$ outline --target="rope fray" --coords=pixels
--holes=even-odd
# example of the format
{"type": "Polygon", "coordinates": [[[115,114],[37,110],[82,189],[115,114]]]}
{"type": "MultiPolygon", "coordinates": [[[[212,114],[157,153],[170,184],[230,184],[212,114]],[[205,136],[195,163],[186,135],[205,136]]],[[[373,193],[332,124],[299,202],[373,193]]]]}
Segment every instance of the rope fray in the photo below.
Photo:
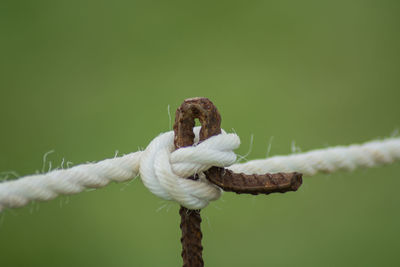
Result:
{"type": "Polygon", "coordinates": [[[88,188],[98,188],[106,186],[110,181],[121,182],[131,180],[140,175],[144,184],[152,193],[166,200],[173,200],[190,209],[200,209],[206,207],[210,201],[217,200],[221,194],[221,189],[204,179],[203,172],[212,166],[225,167],[235,172],[243,172],[247,174],[261,174],[267,172],[297,171],[302,173],[306,176],[311,176],[321,172],[330,173],[341,170],[351,171],[359,167],[372,167],[400,160],[400,138],[391,138],[378,141],[372,141],[359,145],[341,146],[317,150],[285,156],[279,156],[237,164],[233,164],[236,160],[236,154],[232,151],[240,146],[240,138],[235,134],[227,134],[223,130],[222,134],[214,136],[198,144],[200,127],[194,127],[195,145],[190,147],[185,147],[174,150],[174,131],[164,133],[155,138],[144,151],[140,151],[94,163],[78,165],[68,169],[55,170],[45,174],[30,175],[17,179],[0,183],[0,209],[21,207],[32,201],[45,201],[53,199],[59,195],[77,194],[88,188]],[[193,175],[199,175],[199,180],[182,179],[193,175]]]}

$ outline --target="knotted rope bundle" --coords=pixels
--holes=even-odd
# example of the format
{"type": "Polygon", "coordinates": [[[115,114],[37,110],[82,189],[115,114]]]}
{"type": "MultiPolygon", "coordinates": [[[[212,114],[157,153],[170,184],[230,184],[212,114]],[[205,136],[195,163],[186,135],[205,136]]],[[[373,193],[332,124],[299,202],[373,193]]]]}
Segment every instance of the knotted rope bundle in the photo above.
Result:
{"type": "MultiPolygon", "coordinates": [[[[233,164],[236,160],[236,156],[233,151],[240,145],[239,137],[235,134],[222,134],[209,138],[200,144],[175,150],[173,140],[173,131],[158,135],[144,151],[140,151],[119,157],[108,159],[95,163],[83,164],[67,169],[55,170],[45,174],[30,175],[17,179],[0,183],[0,209],[21,207],[32,201],[45,201],[53,199],[59,195],[66,195],[79,193],[89,188],[98,188],[106,186],[110,181],[121,182],[131,180],[140,175],[144,184],[152,193],[166,200],[173,200],[190,209],[198,209],[206,207],[210,201],[218,199],[221,193],[219,188],[202,178],[202,172],[213,166],[227,167],[231,170],[237,172],[260,174],[267,172],[290,171],[300,171],[306,176],[311,176],[321,172],[329,173],[341,170],[349,171],[359,167],[372,167],[400,160],[400,138],[391,138],[378,141],[372,141],[361,145],[341,146],[284,156],[277,156],[266,159],[255,160],[239,164],[233,164]],[[200,180],[181,179],[196,174],[200,176],[200,180]]],[[[197,142],[199,129],[197,126],[194,130],[197,142]]]]}
{"type": "MultiPolygon", "coordinates": [[[[228,134],[224,133],[212,137],[195,146],[185,147],[175,150],[174,143],[174,132],[168,132],[159,136],[152,141],[143,153],[140,163],[140,173],[143,183],[151,192],[160,197],[167,200],[173,200],[179,203],[183,206],[189,209],[201,209],[207,206],[209,202],[218,199],[221,194],[221,190],[204,178],[203,172],[213,166],[222,167],[229,166],[236,161],[236,154],[232,151],[240,146],[240,138],[235,134],[228,134]],[[196,174],[200,176],[199,180],[185,179],[196,174]]],[[[194,128],[195,136],[195,143],[198,143],[200,127],[194,128]]]]}

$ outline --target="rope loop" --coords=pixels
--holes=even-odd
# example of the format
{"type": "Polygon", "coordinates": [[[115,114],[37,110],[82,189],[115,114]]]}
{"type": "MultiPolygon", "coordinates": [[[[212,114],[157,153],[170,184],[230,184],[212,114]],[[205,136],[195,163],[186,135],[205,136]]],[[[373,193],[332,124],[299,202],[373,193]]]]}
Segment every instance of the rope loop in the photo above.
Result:
{"type": "Polygon", "coordinates": [[[223,167],[229,166],[236,161],[236,154],[232,151],[240,146],[240,138],[235,134],[228,134],[224,131],[220,134],[209,138],[198,144],[200,127],[195,127],[193,131],[195,135],[195,145],[174,150],[174,132],[168,132],[160,135],[153,140],[144,151],[140,163],[140,176],[145,186],[154,194],[166,200],[173,200],[179,203],[183,206],[189,209],[201,209],[207,206],[210,201],[217,200],[221,194],[221,190],[206,179],[203,172],[207,170],[212,166],[223,167]],[[196,174],[200,178],[197,180],[185,179],[196,174]]]}

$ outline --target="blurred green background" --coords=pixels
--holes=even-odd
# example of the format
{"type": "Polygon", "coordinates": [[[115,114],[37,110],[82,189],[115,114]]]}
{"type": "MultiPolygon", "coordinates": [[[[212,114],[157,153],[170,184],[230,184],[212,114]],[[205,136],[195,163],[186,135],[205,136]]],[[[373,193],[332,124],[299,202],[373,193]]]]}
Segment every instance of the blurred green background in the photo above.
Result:
{"type": "MultiPolygon", "coordinates": [[[[75,164],[112,157],[117,149],[122,155],[145,147],[160,132],[169,131],[168,104],[172,114],[186,97],[208,96],[221,111],[223,128],[238,133],[243,142],[237,154],[244,155],[249,151],[251,135],[254,134],[254,145],[247,159],[264,158],[271,142],[270,155],[291,153],[292,142],[303,151],[327,146],[360,142],[391,135],[399,126],[400,68],[400,1],[336,1],[28,1],[1,0],[0,5],[0,172],[14,171],[22,176],[42,169],[42,157],[47,151],[56,150],[48,158],[46,169],[59,166],[63,158],[75,164]]],[[[400,164],[380,168],[306,178],[299,192],[257,197],[226,193],[203,211],[204,257],[206,266],[394,266],[399,264],[400,235],[399,188],[400,164]]],[[[3,212],[0,217],[0,265],[5,267],[26,266],[181,266],[178,205],[163,201],[154,196],[137,179],[130,183],[110,185],[106,188],[3,212]]]]}

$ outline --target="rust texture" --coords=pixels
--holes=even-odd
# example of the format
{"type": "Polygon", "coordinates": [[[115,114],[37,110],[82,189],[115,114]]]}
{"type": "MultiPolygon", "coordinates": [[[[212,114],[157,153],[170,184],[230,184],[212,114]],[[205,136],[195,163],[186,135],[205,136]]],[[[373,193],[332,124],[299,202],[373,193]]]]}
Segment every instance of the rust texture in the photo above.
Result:
{"type": "Polygon", "coordinates": [[[201,224],[202,220],[200,214],[200,210],[190,210],[182,206],[181,205],[179,212],[181,218],[181,222],[180,226],[182,233],[181,241],[182,247],[182,251],[181,255],[183,260],[183,267],[190,267],[194,266],[197,267],[204,266],[202,255],[202,249],[203,251],[202,243],[202,239],[201,224]]]}
{"type": "Polygon", "coordinates": [[[258,194],[283,193],[291,191],[296,191],[302,185],[302,174],[297,172],[289,173],[277,173],[271,174],[269,173],[261,175],[248,175],[241,173],[235,173],[229,170],[222,168],[214,167],[205,172],[207,179],[221,188],[225,191],[234,192],[240,194],[244,193],[257,195],[258,194]]]}
{"type": "MultiPolygon", "coordinates": [[[[282,193],[290,191],[295,191],[302,185],[302,174],[297,172],[289,173],[281,173],[257,175],[249,175],[241,173],[234,173],[228,169],[217,167],[212,167],[204,173],[208,180],[225,191],[234,192],[240,194],[244,193],[249,194],[259,194],[282,193]]],[[[208,98],[197,98],[185,99],[183,104],[177,109],[175,118],[174,131],[175,135],[174,139],[175,149],[193,145],[194,141],[193,127],[195,126],[195,119],[198,118],[201,124],[200,137],[200,142],[210,137],[221,133],[221,118],[219,112],[208,98]]],[[[181,206],[180,210],[182,237],[181,236],[183,265],[185,267],[199,267],[204,266],[202,255],[203,248],[201,243],[202,239],[200,210],[190,210],[181,206]]],[[[187,178],[195,180],[198,178],[192,176],[187,178]]]]}
{"type": "Polygon", "coordinates": [[[182,105],[177,110],[175,115],[174,134],[175,132],[174,143],[176,148],[179,148],[193,145],[194,139],[193,127],[195,126],[195,119],[198,118],[201,124],[200,137],[200,142],[214,135],[217,135],[221,133],[221,118],[219,112],[210,100],[206,98],[199,98],[194,98],[186,99],[182,105]]]}
{"type": "MultiPolygon", "coordinates": [[[[175,135],[174,140],[175,148],[178,149],[184,147],[193,145],[194,139],[193,127],[195,126],[195,119],[198,118],[201,124],[200,137],[200,142],[214,135],[220,134],[221,130],[220,126],[221,120],[219,113],[211,101],[206,98],[193,98],[185,100],[183,104],[177,109],[175,118],[174,131],[175,135]]],[[[181,222],[180,227],[182,231],[181,244],[182,242],[182,251],[183,267],[197,267],[204,266],[202,255],[203,248],[201,243],[202,239],[200,210],[190,210],[182,206],[180,209],[181,222]]],[[[192,176],[187,178],[195,180],[196,178],[192,176]]]]}

